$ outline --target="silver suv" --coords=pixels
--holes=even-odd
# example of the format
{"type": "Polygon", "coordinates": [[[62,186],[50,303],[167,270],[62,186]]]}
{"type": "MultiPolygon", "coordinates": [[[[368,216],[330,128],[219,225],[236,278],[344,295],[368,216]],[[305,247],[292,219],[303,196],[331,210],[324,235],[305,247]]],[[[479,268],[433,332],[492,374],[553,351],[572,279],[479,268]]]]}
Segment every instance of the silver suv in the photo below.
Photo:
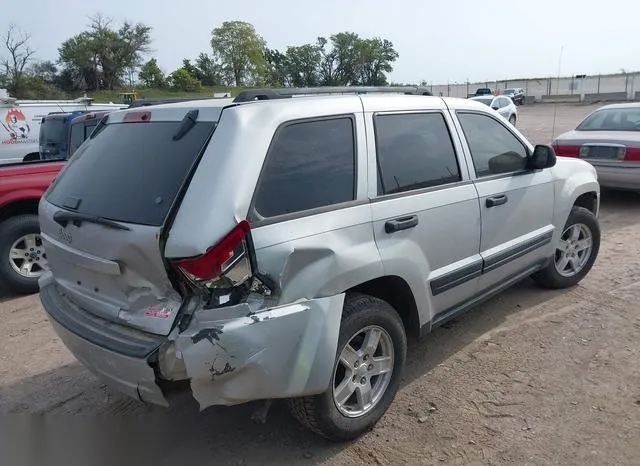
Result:
{"type": "Polygon", "coordinates": [[[200,408],[287,397],[296,417],[316,433],[332,439],[354,438],[372,427],[389,407],[401,382],[408,336],[420,336],[529,275],[544,287],[561,288],[575,285],[588,273],[598,253],[600,234],[597,219],[599,188],[594,167],[578,159],[557,160],[550,146],[532,146],[510,123],[483,104],[468,100],[403,94],[403,89],[353,89],[343,89],[343,95],[321,95],[327,90],[304,90],[305,97],[256,90],[232,100],[208,100],[125,110],[109,114],[82,145],[40,202],[40,223],[51,270],[40,279],[42,303],[58,335],[79,360],[110,386],[139,400],[167,406],[167,388],[187,380],[200,408]]]}

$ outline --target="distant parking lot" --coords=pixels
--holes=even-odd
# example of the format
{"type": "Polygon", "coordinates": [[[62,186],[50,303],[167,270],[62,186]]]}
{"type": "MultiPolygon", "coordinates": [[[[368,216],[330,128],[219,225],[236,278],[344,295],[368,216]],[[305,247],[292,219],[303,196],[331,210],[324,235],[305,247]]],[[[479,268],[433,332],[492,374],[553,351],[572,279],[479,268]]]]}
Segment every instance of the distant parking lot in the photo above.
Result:
{"type": "Polygon", "coordinates": [[[598,105],[557,104],[537,104],[518,107],[518,119],[517,126],[522,133],[534,144],[551,144],[553,135],[557,136],[564,132],[574,129],[579,121],[580,121],[588,114],[600,106],[598,105]],[[555,132],[553,126],[554,116],[555,114],[555,132]]]}
{"type": "MultiPolygon", "coordinates": [[[[141,432],[118,436],[101,434],[113,463],[119,465],[133,443],[150,451],[143,464],[232,464],[578,464],[583,465],[640,464],[640,212],[640,196],[634,193],[603,193],[601,209],[603,237],[599,259],[587,279],[575,289],[556,292],[542,291],[527,281],[444,326],[420,342],[410,342],[405,380],[393,405],[374,431],[353,443],[337,445],[324,442],[297,425],[288,415],[283,403],[273,404],[265,425],[249,419],[257,404],[228,408],[213,408],[200,413],[195,403],[186,398],[170,409],[149,407],[111,392],[74,359],[53,333],[36,296],[16,298],[0,297],[0,413],[37,413],[82,415],[89,432],[108,422],[122,433],[134,419],[141,432]]],[[[534,143],[550,143],[555,112],[555,135],[573,128],[594,106],[543,104],[519,107],[518,128],[534,143]]],[[[77,441],[73,453],[86,455],[88,465],[97,450],[77,441]]]]}

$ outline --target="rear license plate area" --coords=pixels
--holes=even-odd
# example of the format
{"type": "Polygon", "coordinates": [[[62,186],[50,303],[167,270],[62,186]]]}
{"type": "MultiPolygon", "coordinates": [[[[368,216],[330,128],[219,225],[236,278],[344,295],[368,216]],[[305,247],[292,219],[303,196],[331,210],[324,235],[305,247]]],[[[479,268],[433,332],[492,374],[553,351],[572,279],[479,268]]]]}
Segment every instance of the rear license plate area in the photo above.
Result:
{"type": "Polygon", "coordinates": [[[625,156],[626,148],[617,146],[585,146],[587,145],[581,147],[580,153],[580,157],[588,159],[609,160],[616,161],[623,160],[625,156]]]}

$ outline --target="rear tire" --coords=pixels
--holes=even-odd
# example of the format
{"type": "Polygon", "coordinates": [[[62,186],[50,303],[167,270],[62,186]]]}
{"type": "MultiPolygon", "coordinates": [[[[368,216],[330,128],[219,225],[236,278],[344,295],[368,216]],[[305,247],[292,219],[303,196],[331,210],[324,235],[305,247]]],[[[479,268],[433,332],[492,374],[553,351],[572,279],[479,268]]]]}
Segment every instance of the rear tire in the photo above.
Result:
{"type": "Polygon", "coordinates": [[[396,311],[386,302],[368,295],[355,294],[347,296],[344,306],[335,363],[329,389],[324,393],[319,395],[293,399],[289,401],[290,410],[298,421],[315,433],[330,440],[341,441],[353,439],[372,429],[384,414],[395,397],[402,375],[406,358],[406,337],[403,323],[396,311]],[[366,350],[365,343],[376,331],[380,336],[378,345],[372,351],[366,350]],[[371,405],[358,411],[361,400],[366,398],[362,389],[368,385],[371,394],[371,405]],[[373,374],[381,366],[384,359],[390,371],[377,375],[368,375],[367,369],[373,374]],[[346,361],[352,357],[356,360],[350,373],[346,368],[346,361]],[[335,398],[345,398],[340,396],[342,392],[352,394],[340,404],[335,398]],[[362,347],[355,351],[356,341],[362,335],[362,347]],[[390,357],[385,355],[383,345],[391,353],[390,357]],[[352,393],[349,387],[356,387],[352,393]],[[366,333],[368,328],[373,333],[366,333]]]}
{"type": "Polygon", "coordinates": [[[43,270],[38,264],[46,266],[46,258],[40,237],[40,227],[37,215],[29,214],[9,218],[0,224],[0,285],[11,292],[19,294],[29,294],[39,292],[38,280],[43,270]],[[33,257],[22,259],[11,258],[11,250],[24,251],[24,255],[33,253],[33,257]],[[31,277],[25,270],[22,274],[17,271],[25,260],[28,265],[31,258],[31,277]],[[34,250],[23,242],[20,242],[21,238],[26,238],[30,241],[35,238],[34,250]]]}
{"type": "Polygon", "coordinates": [[[594,214],[586,208],[573,206],[563,230],[559,244],[548,266],[544,269],[531,276],[540,287],[551,289],[559,289],[568,288],[576,285],[585,277],[592,267],[598,255],[601,235],[598,221],[594,214]],[[590,243],[589,249],[580,249],[580,248],[590,243]],[[578,269],[574,271],[574,263],[578,269]]]}

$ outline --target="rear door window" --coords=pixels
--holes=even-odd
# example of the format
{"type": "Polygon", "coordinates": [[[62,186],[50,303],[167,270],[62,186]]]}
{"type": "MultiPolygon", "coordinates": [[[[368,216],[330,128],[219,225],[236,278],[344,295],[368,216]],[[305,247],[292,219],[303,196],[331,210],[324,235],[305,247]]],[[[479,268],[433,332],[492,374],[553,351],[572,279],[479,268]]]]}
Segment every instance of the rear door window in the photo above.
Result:
{"type": "MultiPolygon", "coordinates": [[[[60,207],[71,208],[80,213],[85,213],[127,223],[159,226],[163,224],[170,207],[213,130],[215,122],[197,122],[194,127],[178,140],[173,139],[181,125],[180,121],[165,122],[124,123],[108,124],[77,151],[61,175],[57,178],[47,196],[48,201],[60,207]]],[[[84,125],[78,125],[81,130],[84,125]]]]}
{"type": "Polygon", "coordinates": [[[442,114],[438,113],[410,114],[376,115],[374,119],[376,139],[378,170],[378,195],[391,194],[436,186],[462,180],[450,134],[442,114]]]}
{"type": "Polygon", "coordinates": [[[347,202],[355,199],[355,144],[353,120],[349,117],[337,118],[291,123],[279,129],[275,136],[266,159],[254,199],[254,208],[258,216],[265,218],[305,211],[347,202]]]}

